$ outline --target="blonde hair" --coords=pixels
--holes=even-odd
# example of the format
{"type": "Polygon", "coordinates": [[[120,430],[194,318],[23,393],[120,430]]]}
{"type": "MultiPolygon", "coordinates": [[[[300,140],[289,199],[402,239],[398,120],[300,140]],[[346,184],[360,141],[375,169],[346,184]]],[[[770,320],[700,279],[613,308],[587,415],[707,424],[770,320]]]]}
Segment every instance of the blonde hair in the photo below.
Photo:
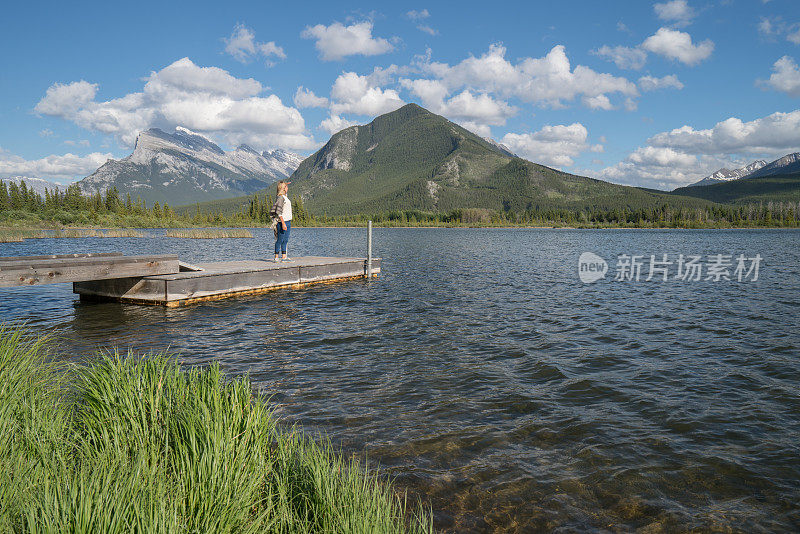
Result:
{"type": "Polygon", "coordinates": [[[288,191],[288,183],[284,180],[280,180],[282,181],[277,182],[277,195],[280,196],[284,191],[288,191]]]}

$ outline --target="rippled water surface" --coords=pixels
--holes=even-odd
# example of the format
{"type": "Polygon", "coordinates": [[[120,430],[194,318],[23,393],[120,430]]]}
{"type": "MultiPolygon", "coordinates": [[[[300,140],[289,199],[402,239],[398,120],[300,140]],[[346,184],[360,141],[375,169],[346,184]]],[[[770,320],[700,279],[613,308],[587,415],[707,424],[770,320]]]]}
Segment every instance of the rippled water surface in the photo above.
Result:
{"type": "MultiPolygon", "coordinates": [[[[347,282],[207,303],[179,309],[79,302],[68,284],[0,290],[0,321],[26,320],[36,329],[64,335],[64,356],[78,358],[89,349],[114,346],[150,351],[170,348],[191,365],[219,359],[230,374],[249,373],[258,388],[271,396],[284,420],[328,435],[336,445],[374,461],[402,487],[432,505],[437,528],[450,531],[626,530],[667,531],[683,530],[788,531],[800,529],[800,231],[715,231],[428,229],[375,229],[376,254],[383,257],[383,274],[378,281],[347,282]],[[764,259],[757,282],[618,282],[608,279],[584,286],[577,277],[577,258],[584,251],[594,251],[614,265],[619,254],[760,254],[764,259]]],[[[258,230],[256,239],[186,240],[158,237],[139,239],[52,239],[0,245],[0,256],[101,251],[132,253],[176,253],[187,262],[266,257],[271,246],[268,231],[258,230]]],[[[365,231],[355,229],[293,229],[293,255],[364,255],[365,231]]]]}

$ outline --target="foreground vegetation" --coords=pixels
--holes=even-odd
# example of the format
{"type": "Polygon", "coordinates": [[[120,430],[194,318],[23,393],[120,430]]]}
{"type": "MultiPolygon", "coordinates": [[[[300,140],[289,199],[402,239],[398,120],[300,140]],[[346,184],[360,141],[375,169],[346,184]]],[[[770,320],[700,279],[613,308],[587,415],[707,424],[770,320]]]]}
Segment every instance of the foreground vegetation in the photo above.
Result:
{"type": "Polygon", "coordinates": [[[142,358],[131,355],[108,354],[87,365],[68,367],[48,362],[48,341],[26,338],[24,332],[0,326],[0,532],[41,532],[428,532],[432,530],[428,514],[407,511],[406,503],[356,459],[348,459],[294,431],[281,431],[266,402],[253,394],[248,379],[226,381],[217,364],[204,369],[181,370],[175,362],[161,354],[142,358]]]}

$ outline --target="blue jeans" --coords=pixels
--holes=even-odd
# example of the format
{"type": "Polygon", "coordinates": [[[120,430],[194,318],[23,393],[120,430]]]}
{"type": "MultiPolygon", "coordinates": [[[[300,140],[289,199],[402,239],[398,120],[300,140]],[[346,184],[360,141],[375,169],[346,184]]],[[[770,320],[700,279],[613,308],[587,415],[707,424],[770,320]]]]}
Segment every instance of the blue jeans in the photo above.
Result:
{"type": "Polygon", "coordinates": [[[278,235],[275,243],[274,252],[276,256],[281,253],[285,255],[287,252],[287,247],[290,234],[291,226],[291,221],[285,221],[286,229],[287,230],[283,230],[282,226],[279,221],[277,229],[278,235]]]}

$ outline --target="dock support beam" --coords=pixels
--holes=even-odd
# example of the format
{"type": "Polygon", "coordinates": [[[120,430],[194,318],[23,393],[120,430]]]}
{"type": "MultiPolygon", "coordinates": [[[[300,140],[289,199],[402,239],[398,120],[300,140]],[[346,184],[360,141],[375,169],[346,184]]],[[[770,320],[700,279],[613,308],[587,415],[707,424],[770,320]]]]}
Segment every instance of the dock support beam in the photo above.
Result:
{"type": "Polygon", "coordinates": [[[367,279],[370,279],[372,275],[372,220],[368,220],[367,243],[367,262],[366,275],[367,279]]]}

